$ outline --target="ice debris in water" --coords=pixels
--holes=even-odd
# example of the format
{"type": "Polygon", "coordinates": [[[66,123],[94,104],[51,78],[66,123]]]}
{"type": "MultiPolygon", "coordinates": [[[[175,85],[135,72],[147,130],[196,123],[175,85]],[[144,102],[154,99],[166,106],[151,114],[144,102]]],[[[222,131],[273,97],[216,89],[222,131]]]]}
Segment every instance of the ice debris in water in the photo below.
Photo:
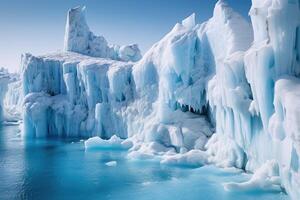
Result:
{"type": "Polygon", "coordinates": [[[118,166],[117,165],[117,161],[110,161],[104,164],[107,166],[112,167],[118,166]]]}
{"type": "Polygon", "coordinates": [[[262,190],[279,192],[282,191],[281,178],[280,180],[279,171],[279,167],[278,163],[274,160],[269,160],[264,164],[257,170],[255,172],[252,176],[251,179],[245,182],[239,183],[231,182],[222,184],[224,185],[224,189],[230,191],[239,190],[237,191],[246,190],[255,190],[259,189],[262,190]]]}
{"type": "Polygon", "coordinates": [[[99,137],[98,136],[90,138],[84,142],[86,151],[87,150],[106,149],[127,149],[131,148],[132,144],[131,143],[127,141],[122,139],[115,135],[113,135],[110,139],[106,140],[99,137]]]}

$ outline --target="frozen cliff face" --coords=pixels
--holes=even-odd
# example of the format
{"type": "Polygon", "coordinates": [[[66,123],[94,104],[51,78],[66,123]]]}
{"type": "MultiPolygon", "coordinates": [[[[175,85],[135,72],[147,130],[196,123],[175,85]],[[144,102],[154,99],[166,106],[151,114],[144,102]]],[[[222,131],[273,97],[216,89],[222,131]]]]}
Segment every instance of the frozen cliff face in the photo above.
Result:
{"type": "Polygon", "coordinates": [[[0,122],[15,122],[21,120],[22,106],[22,84],[21,82],[18,74],[9,73],[6,69],[2,68],[0,70],[0,122]]]}
{"type": "Polygon", "coordinates": [[[104,138],[109,138],[115,134],[122,138],[127,138],[127,128],[126,117],[123,116],[128,103],[133,100],[134,90],[134,83],[131,76],[132,61],[136,62],[142,57],[137,44],[122,46],[115,45],[109,46],[104,37],[100,36],[96,36],[90,31],[85,19],[85,8],[77,7],[68,11],[65,38],[65,53],[59,53],[43,56],[36,57],[29,54],[25,54],[22,59],[23,73],[23,88],[25,96],[24,103],[24,119],[25,135],[31,137],[44,137],[53,135],[57,136],[72,137],[86,137],[98,135],[104,138]]]}
{"type": "Polygon", "coordinates": [[[43,137],[51,135],[72,137],[76,137],[80,136],[85,137],[98,135],[104,138],[108,138],[115,133],[122,138],[128,137],[124,128],[121,113],[117,113],[132,99],[133,93],[132,89],[131,70],[132,64],[117,61],[85,56],[74,53],[60,53],[51,55],[36,57],[26,53],[23,57],[23,81],[25,96],[24,104],[25,110],[25,132],[27,136],[35,137],[43,137]]]}
{"type": "MultiPolygon", "coordinates": [[[[296,104],[297,100],[297,90],[299,71],[299,63],[298,59],[299,49],[298,32],[300,20],[299,15],[299,1],[293,1],[279,0],[277,1],[268,0],[264,1],[254,1],[250,12],[254,35],[254,40],[250,48],[239,49],[247,52],[240,52],[234,51],[223,59],[216,60],[216,74],[213,79],[208,82],[208,98],[216,124],[216,130],[217,134],[223,134],[232,139],[245,151],[246,170],[255,171],[261,167],[267,160],[275,160],[279,167],[279,175],[286,190],[295,199],[299,199],[299,150],[298,133],[296,124],[299,117],[296,104]]],[[[222,8],[224,3],[220,1],[216,6],[214,15],[221,16],[220,13],[230,13],[228,12],[218,12],[217,7],[222,8]]],[[[232,30],[245,30],[235,26],[232,30]]],[[[214,51],[213,56],[216,56],[218,51],[214,51]]],[[[239,34],[231,34],[236,38],[239,34]]]]}
{"type": "Polygon", "coordinates": [[[79,53],[95,57],[110,58],[125,61],[130,61],[137,62],[141,57],[141,52],[136,44],[132,45],[127,45],[119,47],[118,45],[112,45],[111,47],[103,36],[97,36],[93,34],[90,30],[87,24],[85,17],[85,7],[75,7],[77,8],[70,9],[67,16],[67,20],[65,32],[64,47],[64,51],[70,51],[79,53]]]}
{"type": "Polygon", "coordinates": [[[4,97],[6,93],[8,84],[10,80],[10,77],[8,71],[3,68],[1,68],[0,71],[0,120],[2,123],[3,119],[3,108],[4,110],[3,101],[4,97]]]}
{"type": "MultiPolygon", "coordinates": [[[[199,112],[203,110],[206,105],[205,94],[205,84],[210,71],[209,66],[200,65],[201,60],[198,59],[198,54],[199,42],[197,36],[198,25],[196,28],[194,19],[189,16],[190,23],[186,26],[180,23],[176,24],[172,31],[166,35],[163,39],[154,45],[144,56],[142,60],[135,65],[133,72],[133,74],[137,89],[140,95],[146,94],[145,95],[151,96],[154,102],[157,98],[164,105],[171,110],[182,109],[188,111],[199,112]],[[157,97],[153,97],[152,91],[154,87],[156,91],[157,97]]],[[[169,115],[163,111],[161,114],[169,115]]],[[[162,121],[165,116],[161,116],[162,121]]]]}
{"type": "MultiPolygon", "coordinates": [[[[80,136],[87,137],[97,135],[103,138],[109,138],[115,134],[121,138],[132,137],[135,142],[136,150],[144,143],[150,144],[149,149],[161,145],[172,149],[176,152],[189,150],[194,148],[203,149],[208,138],[212,133],[212,129],[205,116],[200,116],[194,113],[204,112],[206,106],[205,91],[206,69],[199,68],[194,62],[196,58],[194,52],[197,42],[197,34],[193,17],[189,17],[183,24],[177,24],[171,33],[160,42],[157,48],[153,48],[144,59],[134,66],[135,72],[131,74],[132,64],[104,58],[97,58],[71,52],[67,53],[35,57],[28,54],[23,56],[23,74],[25,98],[25,132],[27,136],[45,137],[50,135],[65,136],[80,136]],[[151,73],[152,68],[147,62],[155,62],[156,70],[163,70],[151,73]],[[160,73],[160,83],[150,79],[157,77],[153,73],[160,73]],[[140,81],[146,81],[143,86],[140,81]],[[142,71],[145,67],[147,74],[142,71]],[[204,94],[197,95],[198,91],[204,94]],[[155,85],[151,86],[152,80],[155,85]]],[[[126,47],[116,48],[123,61],[138,60],[140,56],[136,44],[126,47]]]]}
{"type": "Polygon", "coordinates": [[[270,188],[281,189],[281,183],[293,199],[299,199],[300,134],[299,121],[299,62],[299,1],[291,0],[254,0],[250,11],[252,26],[223,1],[218,1],[211,19],[200,25],[196,24],[194,14],[177,24],[162,40],[158,42],[139,60],[140,54],[137,46],[131,45],[122,47],[116,46],[109,47],[104,38],[95,36],[89,31],[82,9],[78,8],[70,10],[67,23],[65,46],[68,52],[36,57],[26,54],[23,58],[23,86],[26,97],[24,107],[25,135],[30,136],[43,137],[51,135],[70,137],[82,137],[97,136],[106,139],[115,134],[133,144],[129,154],[129,158],[159,158],[162,163],[181,164],[196,166],[211,163],[224,167],[237,167],[256,172],[249,182],[239,185],[231,182],[227,188],[241,188],[261,183],[265,177],[270,181],[266,183],[270,188]],[[127,62],[140,60],[136,63],[127,62]],[[214,130],[216,135],[211,137],[214,130]]]}
{"type": "Polygon", "coordinates": [[[205,24],[203,29],[200,29],[198,33],[200,38],[204,41],[205,47],[209,47],[212,53],[213,62],[215,67],[215,71],[212,77],[208,82],[207,87],[208,89],[207,96],[212,114],[212,118],[216,123],[216,132],[219,134],[225,134],[232,138],[237,138],[238,144],[242,146],[249,138],[243,136],[245,131],[250,131],[250,127],[245,125],[250,119],[250,114],[248,113],[248,109],[250,102],[251,93],[249,85],[247,82],[244,69],[244,51],[250,47],[252,40],[252,29],[249,23],[231,8],[223,1],[218,1],[215,7],[213,17],[205,24]]]}
{"type": "Polygon", "coordinates": [[[19,122],[22,120],[23,116],[22,117],[23,109],[23,97],[24,99],[23,91],[22,82],[20,79],[19,74],[17,74],[8,85],[7,88],[6,95],[5,93],[3,104],[4,108],[5,120],[7,122],[19,122]]]}
{"type": "MultiPolygon", "coordinates": [[[[211,71],[208,65],[201,65],[202,60],[198,57],[200,45],[197,33],[199,26],[195,24],[195,17],[192,15],[180,23],[176,24],[174,28],[160,41],[153,46],[133,68],[133,77],[135,82],[136,88],[137,117],[141,123],[131,125],[139,131],[134,132],[134,136],[145,143],[155,142],[167,147],[175,147],[175,150],[183,152],[196,148],[203,149],[208,137],[212,134],[212,130],[205,116],[198,115],[206,112],[206,83],[211,71]]],[[[146,148],[142,145],[138,148],[141,153],[147,154],[147,151],[152,152],[156,146],[150,145],[146,148]]],[[[168,151],[171,149],[159,149],[162,151],[168,151]]]]}
{"type": "Polygon", "coordinates": [[[295,199],[300,199],[299,186],[300,188],[299,175],[300,171],[299,166],[299,142],[297,124],[295,120],[299,118],[297,106],[298,99],[297,97],[298,79],[300,67],[299,62],[299,34],[300,16],[299,1],[293,1],[281,0],[279,1],[254,1],[250,13],[253,24],[255,37],[253,45],[247,52],[245,58],[247,78],[250,84],[253,95],[252,110],[261,117],[262,127],[262,133],[255,138],[251,145],[251,154],[255,156],[256,160],[261,160],[249,165],[250,168],[261,164],[268,157],[274,157],[279,164],[280,168],[280,175],[289,194],[295,199]],[[266,143],[272,151],[271,156],[266,150],[261,153],[261,149],[266,149],[266,143]],[[262,138],[268,138],[266,142],[260,143],[257,141],[266,141],[262,138]]]}

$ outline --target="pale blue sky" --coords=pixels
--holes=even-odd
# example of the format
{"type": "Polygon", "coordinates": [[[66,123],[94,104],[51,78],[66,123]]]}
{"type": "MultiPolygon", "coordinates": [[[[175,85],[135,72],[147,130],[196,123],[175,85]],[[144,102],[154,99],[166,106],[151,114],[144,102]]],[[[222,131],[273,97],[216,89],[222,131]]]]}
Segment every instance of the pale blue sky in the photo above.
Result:
{"type": "MultiPolygon", "coordinates": [[[[102,35],[107,39],[109,43],[120,44],[138,43],[143,53],[166,34],[177,23],[195,11],[198,23],[205,21],[212,16],[213,8],[217,0],[25,0],[0,0],[0,66],[7,67],[11,71],[17,71],[20,67],[20,58],[22,53],[29,52],[35,55],[39,55],[63,49],[64,28],[67,10],[78,5],[86,5],[87,9],[87,20],[91,30],[98,35],[102,35]]],[[[251,4],[251,0],[227,0],[228,4],[247,18],[248,12],[251,4]]]]}

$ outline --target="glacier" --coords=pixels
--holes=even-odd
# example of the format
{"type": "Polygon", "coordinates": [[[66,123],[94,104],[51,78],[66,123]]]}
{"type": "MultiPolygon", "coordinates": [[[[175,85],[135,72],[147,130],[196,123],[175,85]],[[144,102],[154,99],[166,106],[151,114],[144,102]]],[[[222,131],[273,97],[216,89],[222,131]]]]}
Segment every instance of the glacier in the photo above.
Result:
{"type": "Polygon", "coordinates": [[[129,149],[128,159],[148,159],[157,161],[162,164],[198,167],[211,163],[224,168],[234,167],[254,173],[252,179],[243,183],[224,183],[225,190],[243,190],[259,186],[267,190],[285,191],[294,199],[300,199],[300,108],[297,103],[300,98],[300,2],[295,0],[252,0],[252,6],[249,12],[251,23],[227,5],[226,1],[220,0],[216,3],[212,18],[201,24],[196,24],[195,13],[174,26],[172,30],[153,46],[142,56],[137,44],[123,45],[109,45],[104,37],[95,35],[89,28],[85,16],[85,7],[77,7],[69,10],[65,30],[64,51],[40,56],[35,56],[28,53],[22,55],[22,71],[20,76],[11,76],[4,70],[0,70],[1,106],[1,121],[23,121],[23,134],[25,138],[71,137],[90,138],[84,142],[87,149],[103,149],[108,148],[129,149]]]}
{"type": "Polygon", "coordinates": [[[14,123],[19,124],[22,119],[22,107],[23,99],[22,84],[19,73],[12,73],[8,72],[8,70],[4,68],[0,68],[0,120],[1,124],[12,124],[14,123]]]}
{"type": "Polygon", "coordinates": [[[85,7],[75,7],[77,8],[70,9],[67,16],[67,20],[65,33],[64,50],[69,51],[75,52],[95,57],[110,58],[117,60],[127,61],[131,61],[135,62],[141,59],[141,52],[137,44],[126,45],[122,46],[116,45],[108,45],[108,43],[104,37],[95,35],[90,31],[85,18],[85,7]]]}

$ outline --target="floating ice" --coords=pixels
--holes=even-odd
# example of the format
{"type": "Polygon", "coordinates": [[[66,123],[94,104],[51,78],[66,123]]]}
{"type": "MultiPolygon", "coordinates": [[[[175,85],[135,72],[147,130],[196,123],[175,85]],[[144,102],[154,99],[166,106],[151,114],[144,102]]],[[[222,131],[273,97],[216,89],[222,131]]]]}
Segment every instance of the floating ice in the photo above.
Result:
{"type": "Polygon", "coordinates": [[[131,148],[132,145],[129,143],[120,138],[115,135],[113,135],[110,139],[106,140],[99,137],[98,136],[90,138],[84,142],[86,151],[87,150],[106,149],[127,149],[131,148]]]}
{"type": "Polygon", "coordinates": [[[113,167],[117,166],[117,161],[112,161],[105,163],[106,166],[113,167]]]}
{"type": "Polygon", "coordinates": [[[245,182],[239,183],[229,182],[231,183],[225,183],[224,186],[225,190],[231,191],[238,190],[238,191],[245,190],[255,190],[259,189],[262,190],[279,192],[282,191],[281,180],[280,181],[279,170],[279,166],[277,162],[273,160],[272,161],[268,161],[259,168],[252,176],[250,180],[245,182]]]}
{"type": "Polygon", "coordinates": [[[207,156],[206,152],[199,150],[192,150],[188,152],[183,154],[167,155],[164,156],[160,163],[163,164],[173,165],[182,166],[196,167],[200,167],[206,164],[208,164],[207,160],[207,156]]]}

